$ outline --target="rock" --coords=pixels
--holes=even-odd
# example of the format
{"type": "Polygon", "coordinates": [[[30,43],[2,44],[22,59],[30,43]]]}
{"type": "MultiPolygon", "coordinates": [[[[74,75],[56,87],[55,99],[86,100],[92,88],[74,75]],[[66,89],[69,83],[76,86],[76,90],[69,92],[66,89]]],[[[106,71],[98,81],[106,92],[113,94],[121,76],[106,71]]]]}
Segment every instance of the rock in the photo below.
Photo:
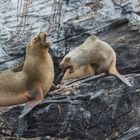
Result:
{"type": "Polygon", "coordinates": [[[139,33],[140,31],[140,16],[134,13],[130,15],[127,16],[130,18],[129,23],[130,28],[133,30],[138,30],[139,33]]]}
{"type": "MultiPolygon", "coordinates": [[[[1,39],[0,44],[1,48],[0,59],[1,66],[0,70],[6,69],[10,67],[13,67],[22,60],[24,54],[24,50],[26,45],[30,38],[36,34],[40,31],[49,31],[51,37],[53,41],[53,47],[54,53],[56,57],[61,57],[65,55],[69,50],[77,46],[86,39],[85,38],[91,34],[99,32],[105,30],[107,31],[111,24],[118,20],[119,22],[123,18],[127,18],[134,27],[135,30],[139,30],[139,10],[140,0],[131,0],[127,1],[121,0],[118,1],[114,0],[82,0],[82,2],[75,0],[64,0],[66,1],[58,0],[60,5],[54,1],[41,0],[39,1],[33,1],[29,5],[28,12],[23,16],[18,6],[17,0],[10,0],[8,1],[4,0],[0,2],[1,7],[0,8],[0,37],[1,39]],[[25,18],[26,15],[26,22],[21,24],[21,17],[25,18]],[[137,17],[134,18],[134,14],[137,14],[137,17]],[[69,42],[69,40],[74,40],[74,42],[69,42]],[[17,58],[21,60],[17,62],[17,58]],[[20,33],[21,37],[18,37],[20,33]]],[[[23,7],[23,3],[19,6],[23,7]]]]}
{"type": "MultiPolygon", "coordinates": [[[[25,120],[19,122],[18,116],[19,116],[24,106],[21,106],[6,108],[4,112],[1,113],[2,124],[5,124],[4,129],[3,126],[0,132],[3,136],[8,135],[14,137],[39,137],[48,136],[55,139],[62,137],[62,139],[68,138],[69,139],[91,139],[96,138],[97,140],[104,139],[131,139],[139,137],[139,95],[140,91],[139,82],[140,82],[139,67],[140,62],[139,55],[140,51],[139,47],[139,35],[138,31],[132,31],[128,23],[128,19],[121,19],[123,20],[118,20],[109,26],[108,27],[108,33],[105,29],[98,32],[100,38],[104,40],[110,44],[116,50],[117,54],[118,61],[117,66],[121,73],[125,74],[128,73],[135,73],[133,74],[127,75],[133,86],[132,88],[129,88],[118,79],[112,76],[107,77],[105,76],[94,76],[87,80],[81,80],[76,82],[61,89],[56,90],[49,93],[50,95],[45,101],[34,109],[28,116],[25,120]],[[6,127],[9,130],[5,130],[6,127]],[[67,96],[66,94],[71,94],[67,96]]],[[[59,63],[57,58],[53,58],[56,60],[55,65],[59,63]]]]}
{"type": "MultiPolygon", "coordinates": [[[[59,63],[64,55],[70,50],[80,45],[86,38],[92,34],[94,34],[111,45],[117,53],[117,68],[121,74],[128,74],[125,76],[129,79],[133,86],[132,89],[128,87],[115,77],[99,75],[84,79],[78,80],[60,89],[50,92],[44,101],[30,112],[27,117],[22,120],[18,118],[22,110],[24,105],[20,105],[2,108],[0,108],[0,134],[2,139],[9,139],[13,140],[18,139],[32,139],[32,138],[40,140],[78,140],[82,139],[87,140],[91,140],[95,139],[100,140],[104,139],[109,140],[115,139],[120,140],[125,139],[129,140],[134,139],[139,139],[140,135],[139,115],[140,74],[140,41],[139,37],[140,33],[140,21],[139,0],[131,0],[127,1],[121,0],[83,0],[82,2],[78,0],[67,0],[63,1],[59,0],[60,4],[59,5],[53,1],[39,0],[41,1],[33,1],[29,8],[27,16],[26,29],[19,40],[15,40],[17,36],[15,33],[17,28],[21,28],[17,22],[17,1],[15,0],[4,1],[0,1],[0,39],[1,37],[0,43],[1,47],[0,52],[0,70],[4,70],[13,67],[22,62],[24,57],[26,44],[30,38],[41,30],[44,31],[49,31],[49,37],[51,37],[53,41],[53,46],[50,52],[53,57],[55,68],[55,84],[59,84],[64,73],[59,68],[59,63]],[[57,12],[57,20],[53,20],[54,12],[57,12]]],[[[20,17],[18,19],[20,22],[20,17]]]]}
{"type": "Polygon", "coordinates": [[[85,79],[79,81],[69,85],[61,89],[56,90],[51,94],[60,94],[60,95],[50,96],[44,100],[44,102],[39,105],[33,110],[29,113],[27,117],[20,121],[18,118],[23,108],[24,107],[20,105],[15,107],[11,107],[10,109],[5,109],[0,116],[1,124],[0,134],[5,135],[16,136],[18,134],[23,137],[29,138],[41,136],[65,137],[69,137],[72,139],[84,139],[88,140],[93,139],[121,139],[128,138],[128,139],[136,137],[140,134],[138,130],[140,129],[139,120],[140,116],[139,112],[139,108],[140,102],[139,103],[140,79],[140,74],[133,74],[126,77],[131,81],[133,87],[131,88],[127,87],[124,83],[120,82],[116,77],[110,76],[95,76],[85,79]],[[67,96],[61,95],[63,93],[65,94],[66,92],[70,92],[71,94],[67,96]]]}

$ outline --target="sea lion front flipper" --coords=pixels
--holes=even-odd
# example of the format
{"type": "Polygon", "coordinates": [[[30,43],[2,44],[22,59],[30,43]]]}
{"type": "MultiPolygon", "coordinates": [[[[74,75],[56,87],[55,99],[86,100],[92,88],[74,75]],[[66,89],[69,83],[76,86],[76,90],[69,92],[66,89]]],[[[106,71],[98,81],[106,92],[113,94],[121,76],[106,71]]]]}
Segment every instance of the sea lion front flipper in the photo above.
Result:
{"type": "Polygon", "coordinates": [[[26,104],[20,116],[18,117],[21,118],[22,118],[26,115],[36,106],[40,103],[41,103],[44,98],[44,96],[42,90],[40,86],[36,87],[30,91],[27,92],[26,95],[29,100],[29,103],[28,101],[27,106],[26,104]]]}
{"type": "Polygon", "coordinates": [[[53,82],[53,84],[50,90],[51,91],[59,89],[59,86],[56,86],[53,82]]]}

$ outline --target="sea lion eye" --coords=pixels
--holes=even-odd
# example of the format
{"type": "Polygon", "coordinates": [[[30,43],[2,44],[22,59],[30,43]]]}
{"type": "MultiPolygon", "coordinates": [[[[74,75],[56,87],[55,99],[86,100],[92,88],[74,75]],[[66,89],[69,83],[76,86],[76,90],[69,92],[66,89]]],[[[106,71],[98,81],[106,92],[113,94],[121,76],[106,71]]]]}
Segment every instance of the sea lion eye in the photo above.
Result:
{"type": "Polygon", "coordinates": [[[33,39],[36,41],[39,39],[36,37],[33,39]]]}
{"type": "Polygon", "coordinates": [[[70,57],[66,57],[65,60],[65,61],[69,62],[67,61],[70,61],[70,57]]]}

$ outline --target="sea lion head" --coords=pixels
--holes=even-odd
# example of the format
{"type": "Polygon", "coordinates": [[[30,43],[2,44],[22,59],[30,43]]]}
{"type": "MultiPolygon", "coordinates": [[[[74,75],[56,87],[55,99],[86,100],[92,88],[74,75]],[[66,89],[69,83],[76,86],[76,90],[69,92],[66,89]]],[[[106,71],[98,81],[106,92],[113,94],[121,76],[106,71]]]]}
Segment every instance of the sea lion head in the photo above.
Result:
{"type": "Polygon", "coordinates": [[[72,73],[74,72],[74,66],[71,62],[71,58],[69,57],[64,57],[59,65],[61,69],[69,69],[69,72],[72,73]]]}
{"type": "Polygon", "coordinates": [[[33,48],[34,50],[35,47],[39,49],[40,47],[41,49],[44,48],[44,49],[47,48],[51,47],[51,44],[49,40],[48,39],[48,34],[45,32],[40,32],[37,36],[32,39],[28,45],[28,48],[33,48]]]}

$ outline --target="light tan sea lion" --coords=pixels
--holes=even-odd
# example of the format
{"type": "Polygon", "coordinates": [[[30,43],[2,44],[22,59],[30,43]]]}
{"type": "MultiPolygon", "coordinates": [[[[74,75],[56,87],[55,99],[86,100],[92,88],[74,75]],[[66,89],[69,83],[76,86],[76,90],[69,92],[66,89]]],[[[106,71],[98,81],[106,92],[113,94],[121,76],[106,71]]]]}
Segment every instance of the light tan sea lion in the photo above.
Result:
{"type": "Polygon", "coordinates": [[[122,75],[117,71],[116,66],[116,54],[112,47],[110,45],[96,37],[97,36],[89,36],[82,45],[76,48],[71,51],[63,58],[61,64],[60,62],[60,67],[63,68],[69,68],[69,73],[73,73],[74,72],[81,66],[88,64],[92,64],[94,70],[96,74],[105,72],[111,75],[115,75],[116,76],[126,84],[129,86],[131,86],[130,82],[122,75]]]}
{"type": "Polygon", "coordinates": [[[32,39],[31,42],[27,45],[26,49],[26,53],[25,60],[22,70],[20,69],[15,72],[5,72],[5,74],[1,73],[0,76],[0,106],[6,106],[24,103],[28,102],[23,111],[21,117],[25,115],[34,107],[43,100],[45,95],[47,94],[51,87],[53,83],[54,77],[54,69],[53,62],[49,53],[48,52],[48,48],[50,47],[50,43],[46,42],[47,34],[44,32],[40,32],[38,36],[32,39]]]}

